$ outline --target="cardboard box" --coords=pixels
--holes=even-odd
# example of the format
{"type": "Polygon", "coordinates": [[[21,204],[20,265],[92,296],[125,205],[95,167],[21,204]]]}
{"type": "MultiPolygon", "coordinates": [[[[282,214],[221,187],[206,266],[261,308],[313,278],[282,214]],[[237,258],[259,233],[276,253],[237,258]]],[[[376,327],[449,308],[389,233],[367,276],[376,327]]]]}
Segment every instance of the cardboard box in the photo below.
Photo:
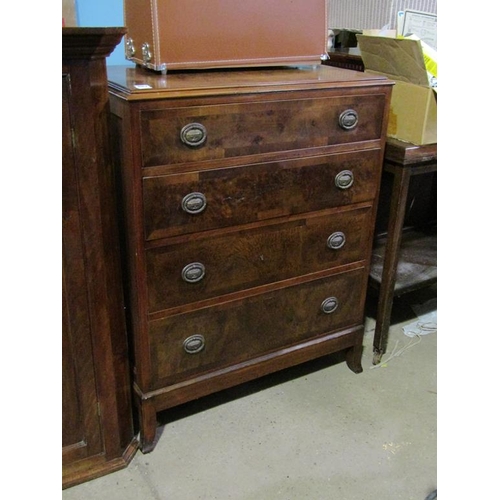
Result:
{"type": "Polygon", "coordinates": [[[420,42],[416,40],[366,35],[357,35],[358,44],[366,71],[384,75],[395,81],[391,101],[388,129],[388,136],[419,145],[437,143],[437,88],[430,85],[420,42]]]}

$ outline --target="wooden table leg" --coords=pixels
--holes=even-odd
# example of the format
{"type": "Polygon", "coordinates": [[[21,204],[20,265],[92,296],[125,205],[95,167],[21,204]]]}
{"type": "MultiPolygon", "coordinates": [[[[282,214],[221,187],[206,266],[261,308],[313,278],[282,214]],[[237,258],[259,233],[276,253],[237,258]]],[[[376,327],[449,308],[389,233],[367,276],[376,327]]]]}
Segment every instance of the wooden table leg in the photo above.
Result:
{"type": "Polygon", "coordinates": [[[387,240],[382,275],[378,302],[376,324],[373,346],[373,364],[379,364],[382,356],[386,352],[388,332],[390,325],[399,253],[407,199],[411,174],[411,169],[402,167],[395,169],[393,180],[388,227],[387,240]]]}

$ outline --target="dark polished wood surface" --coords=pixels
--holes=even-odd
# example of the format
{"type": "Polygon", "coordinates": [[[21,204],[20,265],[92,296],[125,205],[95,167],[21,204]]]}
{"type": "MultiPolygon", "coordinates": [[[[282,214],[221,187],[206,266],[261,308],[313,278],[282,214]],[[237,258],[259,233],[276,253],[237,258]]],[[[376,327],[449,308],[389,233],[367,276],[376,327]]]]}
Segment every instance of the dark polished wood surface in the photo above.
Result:
{"type": "Polygon", "coordinates": [[[364,70],[364,65],[359,47],[350,47],[342,48],[338,47],[328,52],[329,58],[321,64],[363,72],[364,70]]]}
{"type": "Polygon", "coordinates": [[[157,412],[219,390],[338,350],[346,350],[346,363],[355,372],[361,371],[364,306],[374,225],[374,208],[378,194],[392,81],[331,67],[320,66],[313,68],[184,73],[156,75],[138,69],[117,68],[109,74],[114,142],[120,165],[124,207],[124,226],[127,237],[127,294],[135,356],[134,386],[140,417],[142,451],[149,452],[155,445],[157,412]],[[185,144],[183,131],[194,124],[199,145],[185,144]],[[185,199],[195,196],[195,212],[186,211],[185,199]],[[330,236],[336,234],[338,249],[329,247],[330,236]],[[194,281],[186,280],[185,268],[193,270],[194,281]]]}
{"type": "MultiPolygon", "coordinates": [[[[394,298],[416,290],[422,287],[434,284],[437,280],[437,239],[435,229],[429,228],[425,231],[412,229],[403,230],[399,249],[394,288],[394,298]]],[[[373,281],[373,285],[379,288],[383,280],[384,263],[386,256],[386,251],[388,244],[388,235],[377,239],[373,250],[370,276],[373,281]]]]}
{"type": "Polygon", "coordinates": [[[79,59],[86,61],[90,61],[94,59],[105,62],[105,58],[111,54],[126,32],[125,28],[108,27],[104,28],[76,27],[62,27],[62,60],[75,61],[79,59]]]}
{"type": "Polygon", "coordinates": [[[419,145],[415,145],[407,142],[392,138],[388,138],[387,140],[384,158],[386,163],[388,163],[388,168],[393,162],[399,166],[408,166],[416,164],[420,166],[424,166],[428,163],[433,167],[437,160],[437,144],[419,145]]]}
{"type": "Polygon", "coordinates": [[[136,67],[116,66],[108,66],[108,75],[111,92],[115,94],[126,96],[128,101],[138,100],[143,101],[150,99],[196,96],[247,94],[251,92],[268,93],[272,88],[276,91],[293,90],[308,90],[334,87],[338,89],[371,86],[375,84],[392,85],[390,81],[379,75],[355,72],[339,68],[334,68],[319,65],[313,66],[278,68],[255,68],[226,70],[182,71],[173,71],[163,76],[151,71],[136,67]]]}
{"type": "Polygon", "coordinates": [[[126,466],[137,448],[132,421],[131,383],[129,374],[128,347],[125,325],[122,279],[117,228],[117,209],[109,141],[109,105],[105,61],[125,32],[123,28],[92,29],[78,28],[62,28],[63,57],[62,62],[62,241],[63,287],[62,354],[62,461],[63,489],[126,466]]]}

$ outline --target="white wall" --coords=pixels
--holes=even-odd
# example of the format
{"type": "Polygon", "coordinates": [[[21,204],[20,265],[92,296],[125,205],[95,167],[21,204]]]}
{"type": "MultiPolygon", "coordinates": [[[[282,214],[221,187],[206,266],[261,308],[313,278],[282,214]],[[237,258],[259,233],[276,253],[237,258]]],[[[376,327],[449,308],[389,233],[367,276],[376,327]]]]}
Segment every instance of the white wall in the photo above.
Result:
{"type": "Polygon", "coordinates": [[[396,29],[395,25],[396,13],[401,10],[409,9],[433,13],[437,13],[437,0],[328,0],[328,28],[335,28],[364,29],[380,29],[389,23],[389,29],[396,29]]]}

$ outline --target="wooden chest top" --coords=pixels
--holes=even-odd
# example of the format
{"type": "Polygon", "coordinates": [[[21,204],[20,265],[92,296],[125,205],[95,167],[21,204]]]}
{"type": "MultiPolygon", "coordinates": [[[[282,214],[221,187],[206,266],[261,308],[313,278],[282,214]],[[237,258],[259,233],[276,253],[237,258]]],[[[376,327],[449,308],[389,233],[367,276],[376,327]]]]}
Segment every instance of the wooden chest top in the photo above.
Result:
{"type": "Polygon", "coordinates": [[[205,95],[228,95],[269,91],[270,87],[275,91],[286,91],[316,88],[349,87],[360,87],[378,85],[390,85],[394,83],[383,76],[320,65],[312,66],[277,68],[259,68],[231,70],[217,70],[173,72],[163,75],[137,67],[113,66],[108,67],[108,77],[111,93],[128,100],[139,100],[160,99],[205,95]]]}

